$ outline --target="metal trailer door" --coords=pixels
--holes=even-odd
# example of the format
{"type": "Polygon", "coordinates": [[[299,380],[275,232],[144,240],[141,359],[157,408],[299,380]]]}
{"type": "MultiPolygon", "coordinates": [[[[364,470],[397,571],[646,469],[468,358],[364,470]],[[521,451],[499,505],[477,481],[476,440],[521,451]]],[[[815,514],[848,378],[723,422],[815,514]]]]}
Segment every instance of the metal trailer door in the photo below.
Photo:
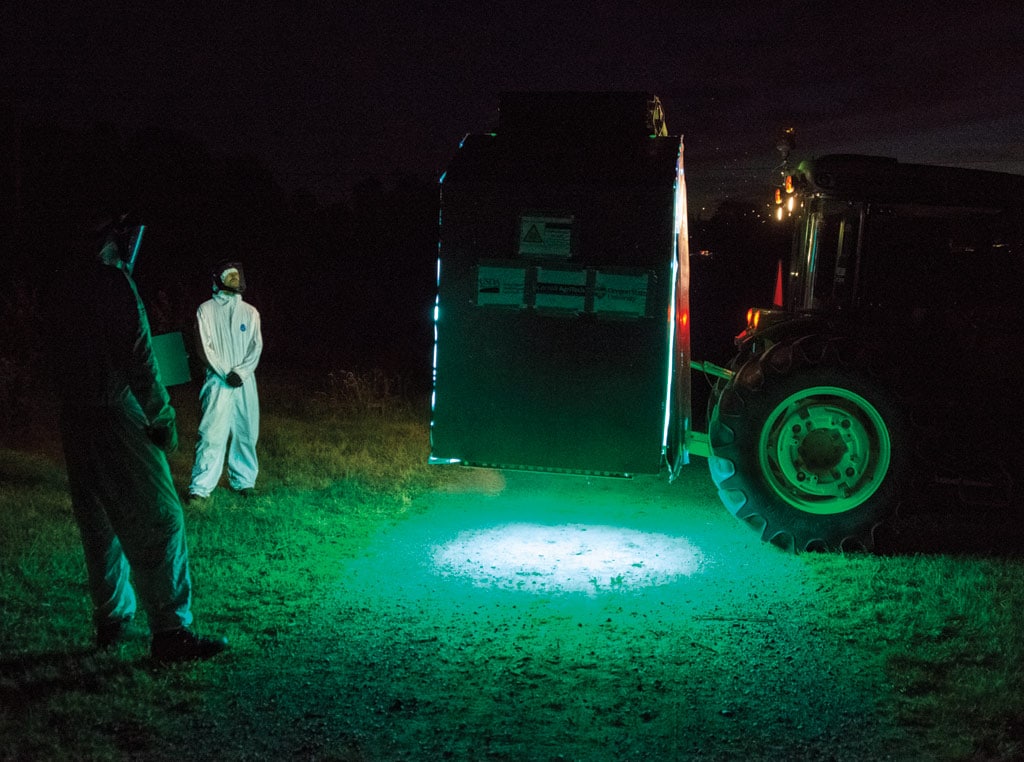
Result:
{"type": "Polygon", "coordinates": [[[657,472],[662,464],[672,404],[680,410],[673,427],[685,426],[689,413],[689,375],[676,359],[689,357],[688,332],[675,330],[687,318],[686,261],[680,268],[678,247],[685,254],[685,196],[680,139],[653,135],[564,135],[543,133],[541,145],[522,133],[506,134],[467,136],[442,179],[431,441],[431,461],[612,475],[657,472]]]}

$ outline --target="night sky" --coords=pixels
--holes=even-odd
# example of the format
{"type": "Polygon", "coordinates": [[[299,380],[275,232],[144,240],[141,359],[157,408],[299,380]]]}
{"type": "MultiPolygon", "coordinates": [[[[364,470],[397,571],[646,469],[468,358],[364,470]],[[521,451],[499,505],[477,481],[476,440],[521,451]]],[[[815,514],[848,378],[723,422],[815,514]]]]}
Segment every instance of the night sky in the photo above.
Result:
{"type": "Polygon", "coordinates": [[[878,153],[899,158],[1024,173],[1024,3],[1014,0],[831,3],[826,1],[625,3],[425,2],[308,4],[303,2],[134,4],[6,2],[0,32],[1,90],[23,119],[78,127],[109,120],[126,131],[153,126],[186,131],[216,152],[257,155],[286,191],[309,190],[325,202],[340,197],[369,174],[385,179],[398,171],[436,179],[463,135],[496,127],[499,92],[510,90],[643,90],[662,97],[670,131],[685,136],[691,209],[718,199],[756,196],[774,177],[776,136],[783,127],[796,127],[799,157],[839,151],[878,153]]]}

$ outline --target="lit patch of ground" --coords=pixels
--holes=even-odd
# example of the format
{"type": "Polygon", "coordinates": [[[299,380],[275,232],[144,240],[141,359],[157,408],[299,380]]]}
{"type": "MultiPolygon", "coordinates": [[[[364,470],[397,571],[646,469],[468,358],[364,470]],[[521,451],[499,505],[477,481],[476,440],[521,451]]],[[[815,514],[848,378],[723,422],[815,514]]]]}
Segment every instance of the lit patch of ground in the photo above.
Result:
{"type": "Polygon", "coordinates": [[[443,575],[465,577],[476,586],[542,592],[584,592],[592,595],[604,590],[627,590],[669,583],[699,571],[704,554],[685,538],[607,525],[567,524],[555,526],[531,523],[513,523],[487,529],[462,532],[450,541],[433,549],[432,558],[437,572],[443,575]]]}

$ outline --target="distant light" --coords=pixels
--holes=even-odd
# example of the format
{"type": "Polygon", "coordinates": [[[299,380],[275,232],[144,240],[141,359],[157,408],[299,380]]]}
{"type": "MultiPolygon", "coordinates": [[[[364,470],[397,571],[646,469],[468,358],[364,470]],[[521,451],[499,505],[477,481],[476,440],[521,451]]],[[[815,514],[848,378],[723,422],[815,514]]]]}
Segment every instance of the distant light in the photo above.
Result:
{"type": "Polygon", "coordinates": [[[434,548],[432,558],[436,572],[444,576],[464,577],[475,586],[540,593],[571,592],[593,595],[667,584],[700,572],[704,564],[703,553],[685,538],[612,526],[576,524],[550,525],[515,523],[488,529],[463,532],[449,542],[434,548]]]}

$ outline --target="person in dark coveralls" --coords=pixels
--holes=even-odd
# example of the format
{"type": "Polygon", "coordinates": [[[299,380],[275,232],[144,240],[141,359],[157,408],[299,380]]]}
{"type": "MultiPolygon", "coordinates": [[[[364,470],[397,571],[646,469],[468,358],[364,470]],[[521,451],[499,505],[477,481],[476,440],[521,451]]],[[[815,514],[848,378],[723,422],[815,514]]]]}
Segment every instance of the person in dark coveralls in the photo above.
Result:
{"type": "Polygon", "coordinates": [[[156,364],[147,316],[131,272],[142,231],[122,215],[90,226],[89,242],[81,241],[57,300],[53,339],[57,388],[61,402],[61,432],[74,516],[80,531],[94,611],[97,647],[108,648],[121,642],[140,602],[145,612],[152,637],[151,656],[164,663],[210,658],[227,648],[227,639],[204,637],[192,632],[191,585],[183,510],[172,480],[166,454],[175,451],[178,440],[174,410],[156,364]]]}

